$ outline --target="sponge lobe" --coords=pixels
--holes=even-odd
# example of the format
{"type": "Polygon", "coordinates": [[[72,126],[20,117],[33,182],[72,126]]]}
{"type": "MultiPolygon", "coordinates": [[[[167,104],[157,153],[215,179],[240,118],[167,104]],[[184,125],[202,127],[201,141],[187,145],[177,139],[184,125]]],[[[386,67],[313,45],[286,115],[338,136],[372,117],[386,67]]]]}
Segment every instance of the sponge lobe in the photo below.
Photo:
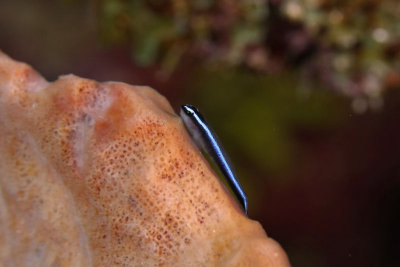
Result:
{"type": "Polygon", "coordinates": [[[135,86],[114,82],[100,83],[71,75],[63,76],[50,85],[27,65],[13,61],[0,53],[0,168],[1,175],[0,216],[0,232],[7,232],[6,239],[0,237],[0,264],[30,265],[36,261],[41,266],[57,265],[68,266],[110,266],[114,265],[139,266],[169,265],[178,266],[215,265],[246,265],[249,257],[261,265],[284,266],[288,264],[284,253],[274,242],[274,261],[270,256],[270,241],[259,224],[246,218],[191,141],[183,126],[166,99],[150,88],[135,86]],[[255,254],[263,257],[254,257],[245,244],[256,244],[255,254]],[[30,260],[21,263],[21,259],[30,260]]]}

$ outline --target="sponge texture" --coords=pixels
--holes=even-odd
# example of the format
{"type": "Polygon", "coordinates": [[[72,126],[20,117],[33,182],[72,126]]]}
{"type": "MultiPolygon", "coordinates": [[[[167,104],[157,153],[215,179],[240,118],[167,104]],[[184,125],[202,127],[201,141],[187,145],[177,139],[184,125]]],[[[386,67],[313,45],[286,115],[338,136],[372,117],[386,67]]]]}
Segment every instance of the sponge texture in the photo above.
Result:
{"type": "Polygon", "coordinates": [[[16,62],[0,52],[0,266],[232,266],[288,266],[286,254],[273,240],[269,239],[259,224],[246,218],[192,142],[185,130],[181,120],[174,112],[167,100],[151,88],[135,86],[117,82],[100,83],[70,75],[63,76],[53,83],[48,82],[26,64],[16,62]]]}

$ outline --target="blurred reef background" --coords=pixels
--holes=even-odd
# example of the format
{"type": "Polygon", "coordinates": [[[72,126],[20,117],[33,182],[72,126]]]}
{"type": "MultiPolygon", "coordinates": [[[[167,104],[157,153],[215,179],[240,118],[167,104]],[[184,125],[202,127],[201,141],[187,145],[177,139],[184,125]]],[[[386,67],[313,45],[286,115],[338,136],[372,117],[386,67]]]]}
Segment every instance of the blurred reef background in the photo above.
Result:
{"type": "Polygon", "coordinates": [[[100,81],[115,80],[138,85],[150,85],[167,97],[177,112],[181,103],[197,105],[218,134],[233,162],[249,199],[249,216],[261,222],[268,234],[284,247],[293,266],[400,266],[400,214],[400,122],[400,2],[396,0],[241,0],[65,0],[45,1],[1,0],[0,5],[0,49],[15,59],[29,63],[49,80],[55,80],[59,75],[70,73],[100,81]]]}

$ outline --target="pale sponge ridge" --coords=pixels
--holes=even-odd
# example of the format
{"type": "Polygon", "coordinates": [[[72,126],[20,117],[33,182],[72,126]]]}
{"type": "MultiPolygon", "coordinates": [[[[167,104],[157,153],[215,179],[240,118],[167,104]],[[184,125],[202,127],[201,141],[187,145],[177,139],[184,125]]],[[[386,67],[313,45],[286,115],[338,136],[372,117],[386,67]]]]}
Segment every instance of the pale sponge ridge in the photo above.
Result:
{"type": "Polygon", "coordinates": [[[175,113],[166,99],[150,88],[115,82],[102,83],[69,75],[63,76],[53,83],[48,82],[26,64],[16,62],[0,52],[0,266],[240,266],[289,266],[288,260],[284,252],[276,242],[268,238],[260,225],[246,217],[225,189],[193,143],[184,128],[181,120],[175,113]]]}

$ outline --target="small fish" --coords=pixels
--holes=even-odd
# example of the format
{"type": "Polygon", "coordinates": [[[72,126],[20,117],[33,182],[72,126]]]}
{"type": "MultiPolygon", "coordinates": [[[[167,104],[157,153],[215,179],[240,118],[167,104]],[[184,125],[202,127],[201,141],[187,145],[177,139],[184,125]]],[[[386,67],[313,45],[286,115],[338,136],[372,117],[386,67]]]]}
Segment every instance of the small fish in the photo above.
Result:
{"type": "Polygon", "coordinates": [[[190,105],[183,105],[181,108],[180,115],[186,127],[192,136],[197,146],[204,151],[205,151],[218,167],[223,175],[224,175],[231,188],[240,202],[246,214],[248,209],[247,198],[230,165],[226,154],[213,130],[210,127],[198,110],[194,107],[190,105]]]}

